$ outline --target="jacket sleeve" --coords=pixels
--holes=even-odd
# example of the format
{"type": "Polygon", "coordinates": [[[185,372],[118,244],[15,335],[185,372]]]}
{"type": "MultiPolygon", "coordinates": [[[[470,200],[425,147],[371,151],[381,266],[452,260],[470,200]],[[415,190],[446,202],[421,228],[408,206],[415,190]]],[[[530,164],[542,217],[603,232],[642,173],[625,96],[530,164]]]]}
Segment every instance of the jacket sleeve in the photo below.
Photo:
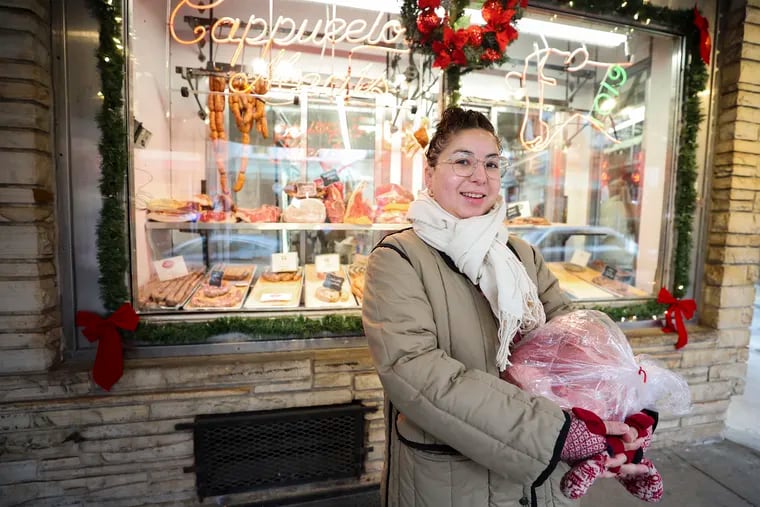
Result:
{"type": "Polygon", "coordinates": [[[387,396],[402,413],[422,429],[476,462],[512,480],[539,485],[556,466],[570,421],[558,406],[543,398],[533,397],[498,377],[480,370],[468,369],[438,347],[432,307],[419,274],[398,249],[377,248],[370,257],[367,273],[363,306],[363,321],[371,355],[387,396]]]}

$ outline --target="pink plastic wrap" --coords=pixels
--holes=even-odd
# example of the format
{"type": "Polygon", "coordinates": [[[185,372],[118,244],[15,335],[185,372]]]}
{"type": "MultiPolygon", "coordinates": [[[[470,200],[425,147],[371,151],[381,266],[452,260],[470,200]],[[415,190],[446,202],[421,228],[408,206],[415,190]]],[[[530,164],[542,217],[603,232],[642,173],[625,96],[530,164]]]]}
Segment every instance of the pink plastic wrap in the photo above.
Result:
{"type": "Polygon", "coordinates": [[[688,385],[682,377],[658,364],[646,355],[635,356],[625,336],[617,325],[605,314],[592,310],[578,310],[556,318],[525,336],[513,348],[510,358],[511,364],[506,371],[506,379],[531,393],[549,398],[564,408],[580,407],[592,411],[605,420],[624,420],[626,416],[645,408],[655,410],[662,414],[681,415],[690,411],[690,393],[688,385]]]}

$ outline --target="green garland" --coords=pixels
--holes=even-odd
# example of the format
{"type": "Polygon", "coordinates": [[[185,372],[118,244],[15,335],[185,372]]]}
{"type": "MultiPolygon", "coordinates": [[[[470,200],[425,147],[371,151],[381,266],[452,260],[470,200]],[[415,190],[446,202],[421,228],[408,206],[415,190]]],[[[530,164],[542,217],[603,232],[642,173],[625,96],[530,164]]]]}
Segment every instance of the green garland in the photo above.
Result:
{"type": "Polygon", "coordinates": [[[140,323],[136,331],[130,335],[125,334],[125,338],[131,338],[137,342],[153,344],[186,344],[207,342],[210,338],[227,334],[242,334],[252,341],[261,340],[312,339],[325,337],[358,336],[363,335],[362,319],[358,316],[329,315],[318,319],[313,319],[301,316],[294,316],[271,318],[224,317],[204,322],[140,323]]]}
{"type": "MultiPolygon", "coordinates": [[[[102,85],[103,105],[97,119],[100,130],[101,179],[100,184],[102,207],[97,229],[97,255],[100,273],[99,282],[101,296],[105,309],[113,311],[130,298],[126,283],[128,269],[126,220],[124,192],[127,169],[127,131],[123,108],[123,94],[125,63],[122,45],[121,0],[88,0],[91,11],[101,25],[97,55],[102,85]]],[[[675,10],[653,6],[640,0],[631,0],[622,3],[617,0],[574,0],[570,3],[550,2],[561,9],[613,16],[641,22],[651,19],[686,36],[690,54],[686,63],[675,202],[675,237],[673,295],[682,298],[689,284],[692,219],[696,203],[696,166],[697,134],[702,117],[697,93],[704,89],[707,81],[707,70],[699,55],[699,34],[694,24],[692,10],[675,10]]],[[[240,333],[256,339],[359,335],[363,333],[360,317],[335,315],[317,319],[302,317],[256,318],[225,317],[202,323],[142,323],[131,337],[140,343],[199,343],[221,334],[240,333]]],[[[620,307],[596,307],[617,320],[648,320],[663,313],[666,307],[652,300],[646,303],[620,307]]],[[[449,76],[448,90],[458,95],[458,76],[449,76]]]]}
{"type": "Polygon", "coordinates": [[[122,40],[121,19],[121,4],[120,0],[112,1],[88,0],[89,7],[100,23],[99,42],[97,53],[97,65],[100,73],[102,106],[97,118],[100,134],[99,148],[101,176],[99,186],[101,197],[101,209],[96,234],[100,294],[104,307],[111,312],[130,299],[125,279],[128,267],[125,203],[125,180],[127,172],[127,130],[125,125],[123,95],[125,64],[122,40]]]}

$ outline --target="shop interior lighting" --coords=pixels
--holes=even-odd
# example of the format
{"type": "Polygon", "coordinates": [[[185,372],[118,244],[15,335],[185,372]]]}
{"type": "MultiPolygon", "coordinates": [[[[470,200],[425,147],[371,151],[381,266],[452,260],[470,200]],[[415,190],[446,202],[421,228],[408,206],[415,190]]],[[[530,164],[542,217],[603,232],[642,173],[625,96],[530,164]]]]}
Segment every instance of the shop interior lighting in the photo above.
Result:
{"type": "Polygon", "coordinates": [[[625,43],[627,40],[627,35],[610,31],[606,31],[575,26],[554,22],[523,17],[517,21],[517,28],[519,33],[525,33],[581,43],[602,47],[613,48],[625,43]]]}
{"type": "MultiPolygon", "coordinates": [[[[601,47],[613,48],[627,42],[627,35],[620,33],[576,26],[550,21],[541,20],[524,17],[517,21],[518,32],[576,42],[601,47]]],[[[372,11],[400,14],[400,2],[396,0],[374,0],[370,2],[363,0],[307,0],[311,2],[372,11]]],[[[469,15],[471,24],[486,24],[479,9],[465,9],[465,15],[469,15]]]]}

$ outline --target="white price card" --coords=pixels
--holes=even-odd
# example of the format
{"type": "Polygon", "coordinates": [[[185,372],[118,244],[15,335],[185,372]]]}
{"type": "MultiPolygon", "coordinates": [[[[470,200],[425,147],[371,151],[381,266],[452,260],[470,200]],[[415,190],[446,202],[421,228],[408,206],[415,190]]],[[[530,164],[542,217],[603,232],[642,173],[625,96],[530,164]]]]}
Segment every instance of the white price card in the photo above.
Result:
{"type": "Polygon", "coordinates": [[[299,260],[297,252],[289,252],[285,253],[276,253],[271,255],[271,272],[290,272],[297,271],[299,267],[299,260]]]}
{"type": "Polygon", "coordinates": [[[288,302],[293,299],[293,295],[289,293],[265,293],[261,295],[260,300],[263,302],[288,302]]]}
{"type": "Polygon", "coordinates": [[[591,257],[591,253],[585,250],[580,249],[576,249],[573,254],[573,255],[569,263],[584,267],[586,267],[591,257]]]}
{"type": "Polygon", "coordinates": [[[176,278],[187,275],[188,271],[183,256],[175,256],[177,257],[166,258],[155,261],[153,263],[155,270],[160,281],[170,280],[176,278]]]}
{"type": "Polygon", "coordinates": [[[335,272],[339,271],[340,267],[340,256],[337,254],[324,254],[320,255],[315,255],[315,269],[317,273],[322,273],[335,272]]]}

